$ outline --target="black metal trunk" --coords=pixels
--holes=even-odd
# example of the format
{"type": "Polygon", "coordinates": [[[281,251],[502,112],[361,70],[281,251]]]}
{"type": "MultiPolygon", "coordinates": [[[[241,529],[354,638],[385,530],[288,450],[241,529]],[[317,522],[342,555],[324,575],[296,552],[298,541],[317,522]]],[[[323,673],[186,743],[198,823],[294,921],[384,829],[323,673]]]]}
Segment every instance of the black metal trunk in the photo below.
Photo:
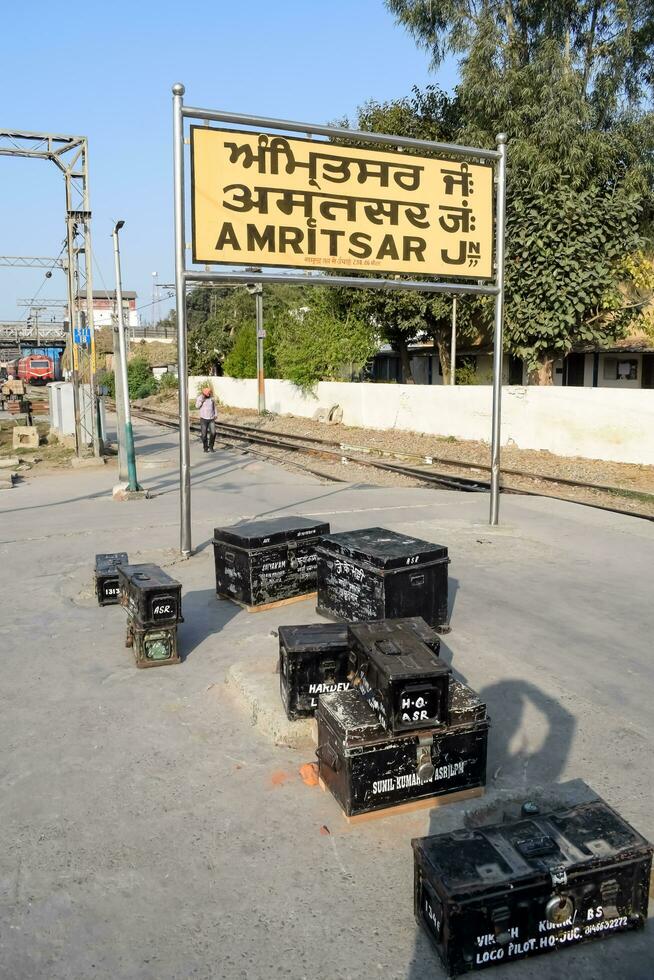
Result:
{"type": "Polygon", "coordinates": [[[132,646],[137,667],[144,668],[180,663],[177,642],[177,626],[158,628],[139,628],[132,620],[128,625],[128,633],[130,637],[130,641],[128,645],[132,646]]]}
{"type": "Polygon", "coordinates": [[[453,679],[450,688],[450,726],[413,733],[390,734],[383,729],[374,713],[354,690],[320,696],[317,713],[319,774],[349,817],[412,801],[485,786],[487,743],[489,723],[484,705],[468,687],[453,679]]]}
{"type": "MultiPolygon", "coordinates": [[[[291,719],[314,716],[320,694],[346,690],[351,686],[348,679],[350,649],[347,624],[331,623],[279,627],[279,659],[280,693],[287,716],[291,719]]],[[[410,619],[373,624],[385,631],[391,629],[395,623],[403,623],[437,655],[440,648],[440,638],[419,616],[410,619]]]]}
{"type": "Polygon", "coordinates": [[[413,840],[415,876],[415,914],[418,922],[426,930],[450,976],[558,949],[643,926],[647,913],[652,846],[602,800],[510,823],[413,840]]]}
{"type": "Polygon", "coordinates": [[[436,627],[446,624],[448,619],[448,550],[445,546],[434,544],[381,528],[371,528],[325,536],[318,548],[317,582],[318,594],[317,611],[328,617],[352,622],[420,616],[430,625],[436,627]]]}
{"type": "Polygon", "coordinates": [[[120,603],[120,588],[116,566],[128,564],[128,553],[123,553],[96,554],[95,558],[94,581],[94,590],[100,606],[120,603]]]}
{"type": "Polygon", "coordinates": [[[121,592],[120,603],[127,611],[129,618],[135,621],[138,627],[150,627],[171,626],[183,621],[181,602],[181,584],[172,578],[157,565],[148,564],[125,565],[117,567],[121,592]]]}
{"type": "Polygon", "coordinates": [[[215,528],[213,538],[217,594],[251,606],[260,605],[316,591],[316,546],[322,535],[329,533],[329,524],[300,517],[284,517],[277,519],[247,522],[225,528],[215,528]]]}
{"type": "Polygon", "coordinates": [[[355,623],[349,625],[350,663],[349,679],[373,710],[384,729],[396,733],[428,729],[448,722],[450,670],[403,620],[392,623],[355,623]]]}

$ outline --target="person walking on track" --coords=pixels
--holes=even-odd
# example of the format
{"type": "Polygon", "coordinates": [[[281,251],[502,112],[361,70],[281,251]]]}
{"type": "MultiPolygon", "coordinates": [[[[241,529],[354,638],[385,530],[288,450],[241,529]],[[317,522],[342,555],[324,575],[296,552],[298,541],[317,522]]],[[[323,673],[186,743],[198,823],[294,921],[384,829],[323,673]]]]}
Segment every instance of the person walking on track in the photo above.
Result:
{"type": "Polygon", "coordinates": [[[196,408],[200,410],[201,432],[201,436],[204,452],[214,452],[214,446],[216,435],[216,428],[215,424],[216,414],[216,408],[213,393],[211,388],[207,385],[196,399],[196,408]]]}

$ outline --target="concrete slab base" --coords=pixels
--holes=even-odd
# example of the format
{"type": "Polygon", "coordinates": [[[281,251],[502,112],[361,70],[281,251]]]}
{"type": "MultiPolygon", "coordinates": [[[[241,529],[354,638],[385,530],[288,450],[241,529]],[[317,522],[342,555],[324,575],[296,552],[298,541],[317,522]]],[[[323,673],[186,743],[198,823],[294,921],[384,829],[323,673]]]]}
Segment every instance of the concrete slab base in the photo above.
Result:
{"type": "Polygon", "coordinates": [[[128,484],[116,484],[112,490],[112,496],[114,500],[121,501],[134,500],[149,499],[150,495],[148,490],[143,489],[136,491],[131,491],[127,489],[128,484]]]}
{"type": "Polygon", "coordinates": [[[104,457],[97,457],[93,456],[83,457],[78,457],[76,456],[71,459],[71,466],[74,468],[85,468],[100,467],[105,465],[106,461],[104,457]]]}
{"type": "Polygon", "coordinates": [[[6,457],[4,458],[0,458],[0,469],[14,469],[18,467],[20,461],[18,457],[6,457]]]}
{"type": "Polygon", "coordinates": [[[177,465],[177,461],[173,458],[154,458],[149,460],[139,460],[139,469],[154,469],[166,467],[172,467],[177,465]]]}
{"type": "Polygon", "coordinates": [[[295,748],[308,748],[312,741],[313,719],[290,721],[286,716],[281,703],[279,688],[279,676],[276,672],[277,660],[275,656],[265,656],[235,663],[227,671],[226,682],[250,717],[252,725],[275,744],[295,748]]]}

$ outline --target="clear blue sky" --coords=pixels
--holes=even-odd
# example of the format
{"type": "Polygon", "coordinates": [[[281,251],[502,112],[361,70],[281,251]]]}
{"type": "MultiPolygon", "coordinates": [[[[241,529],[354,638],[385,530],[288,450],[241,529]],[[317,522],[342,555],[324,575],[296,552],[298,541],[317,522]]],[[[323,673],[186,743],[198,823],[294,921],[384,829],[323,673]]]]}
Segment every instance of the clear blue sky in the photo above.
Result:
{"type": "MultiPolygon", "coordinates": [[[[449,90],[455,83],[456,65],[450,61],[436,77],[427,71],[428,56],[397,26],[381,0],[293,0],[226,2],[123,0],[72,7],[46,0],[8,4],[3,13],[3,128],[82,135],[89,138],[93,246],[97,262],[108,289],[114,287],[110,233],[116,219],[126,220],[121,242],[124,289],[137,289],[139,305],[151,302],[153,270],[164,283],[173,278],[172,211],[171,84],[183,81],[188,104],[324,123],[355,114],[356,107],[370,97],[385,101],[409,94],[412,86],[436,81],[449,90]]],[[[63,180],[53,163],[0,157],[0,255],[57,255],[65,235],[63,180]]],[[[44,280],[42,271],[0,268],[0,319],[20,319],[26,312],[16,306],[16,298],[31,298],[44,280]]],[[[39,296],[65,298],[64,275],[55,272],[39,296]]],[[[94,268],[95,288],[103,288],[102,279],[94,268]]]]}

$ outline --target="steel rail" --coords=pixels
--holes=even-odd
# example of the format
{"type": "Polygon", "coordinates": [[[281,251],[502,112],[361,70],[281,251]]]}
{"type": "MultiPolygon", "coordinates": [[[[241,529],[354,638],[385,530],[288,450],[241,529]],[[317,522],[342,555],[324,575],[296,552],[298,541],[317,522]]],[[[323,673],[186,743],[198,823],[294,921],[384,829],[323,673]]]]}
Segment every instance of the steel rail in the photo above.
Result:
{"type": "MultiPolygon", "coordinates": [[[[374,447],[370,447],[347,444],[334,440],[324,440],[316,437],[286,433],[265,433],[274,437],[333,447],[345,453],[377,453],[403,459],[425,460],[427,455],[432,459],[443,465],[490,472],[491,467],[486,464],[461,461],[446,457],[439,457],[432,454],[413,454],[390,450],[380,450],[374,447]]],[[[642,493],[608,484],[597,484],[511,468],[503,467],[503,473],[539,481],[565,485],[581,489],[589,489],[607,493],[646,496],[650,496],[654,504],[654,494],[642,493]]],[[[221,422],[217,424],[244,433],[260,433],[261,430],[235,424],[221,422]]]]}
{"type": "MultiPolygon", "coordinates": [[[[468,492],[487,492],[490,488],[490,481],[475,480],[443,474],[429,473],[413,468],[361,458],[346,453],[367,451],[367,447],[346,446],[335,441],[322,440],[315,437],[285,434],[281,437],[245,426],[219,422],[217,426],[218,434],[223,433],[221,440],[230,439],[235,442],[252,442],[273,448],[323,457],[334,457],[354,464],[388,471],[430,485],[468,492]],[[338,447],[331,450],[320,446],[338,447]],[[312,445],[301,445],[309,441],[312,445]]],[[[501,486],[501,492],[529,496],[542,496],[609,512],[654,522],[654,515],[578,500],[539,490],[532,490],[520,487],[501,486]]],[[[580,489],[586,489],[615,494],[621,492],[620,488],[604,485],[586,483],[516,470],[506,471],[514,475],[545,482],[559,483],[580,489]]],[[[132,411],[135,417],[174,428],[179,426],[178,418],[167,413],[140,409],[132,411]]],[[[452,466],[489,470],[487,466],[439,458],[439,462],[452,466]]],[[[317,476],[339,482],[345,482],[322,471],[313,470],[294,461],[293,464],[317,476]]],[[[251,451],[255,454],[274,461],[279,458],[251,451]]],[[[190,422],[191,431],[199,431],[198,423],[190,422]]]]}
{"type": "MultiPolygon", "coordinates": [[[[222,433],[236,441],[243,441],[321,457],[332,457],[340,461],[345,460],[366,467],[394,472],[431,485],[468,492],[486,492],[489,488],[489,484],[463,477],[456,477],[432,473],[427,473],[377,461],[344,456],[343,452],[294,443],[272,434],[261,434],[246,428],[236,427],[223,423],[217,423],[216,427],[218,436],[222,433]]],[[[157,422],[160,418],[156,415],[142,413],[141,417],[157,422]]],[[[197,425],[191,423],[190,428],[197,431],[197,425]]]]}
{"type": "MultiPolygon", "coordinates": [[[[132,416],[171,428],[179,428],[179,422],[175,419],[165,417],[167,413],[156,414],[138,410],[132,409],[132,416]]],[[[315,469],[293,460],[290,464],[318,477],[334,482],[342,483],[347,482],[338,477],[315,469]]],[[[246,453],[268,460],[279,461],[279,457],[257,451],[249,448],[246,453]]],[[[226,434],[221,438],[221,442],[228,440],[241,442],[248,441],[245,437],[226,434]]],[[[189,427],[191,431],[200,432],[201,428],[198,423],[191,421],[189,427]]],[[[298,447],[292,447],[295,451],[299,451],[298,447]]]]}

